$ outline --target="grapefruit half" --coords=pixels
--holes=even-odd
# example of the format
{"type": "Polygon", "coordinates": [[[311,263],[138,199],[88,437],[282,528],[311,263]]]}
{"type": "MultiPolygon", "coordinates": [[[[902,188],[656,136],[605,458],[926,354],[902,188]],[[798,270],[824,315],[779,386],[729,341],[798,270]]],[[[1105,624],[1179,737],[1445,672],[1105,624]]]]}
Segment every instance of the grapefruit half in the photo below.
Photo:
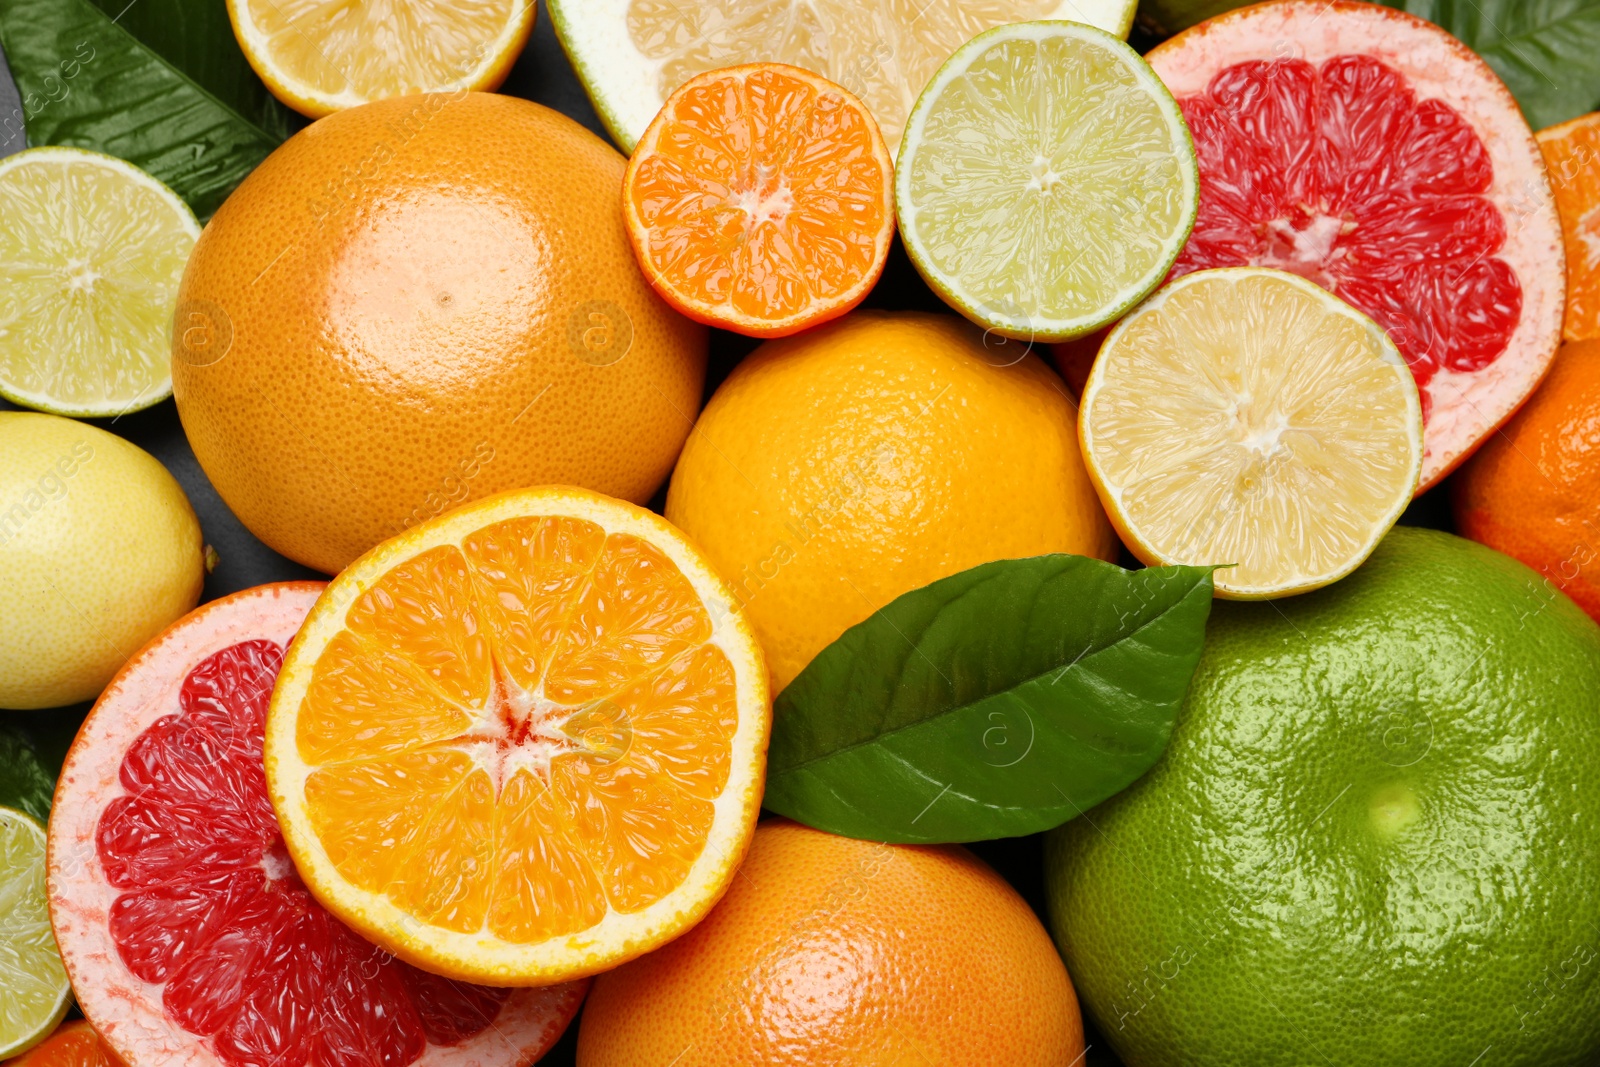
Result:
{"type": "Polygon", "coordinates": [[[288,857],[267,793],[262,754],[264,715],[285,649],[324,586],[297,581],[257,587],[205,605],[181,619],[131,659],[100,697],[69,752],[59,780],[50,830],[48,883],[52,922],[79,1004],[107,1045],[131,1067],[526,1067],[554,1045],[578,1008],[584,983],[531,990],[492,989],[455,982],[414,969],[354,935],[312,899],[288,857]]]}
{"type": "Polygon", "coordinates": [[[1486,64],[1452,36],[1426,21],[1390,8],[1347,0],[1282,0],[1229,12],[1174,37],[1145,57],[1179,101],[1193,136],[1202,179],[1198,222],[1173,276],[1213,267],[1256,265],[1292,271],[1320,284],[1370,316],[1388,332],[1416,377],[1427,425],[1420,492],[1440,480],[1519,407],[1547,370],[1560,339],[1565,295],[1565,262],[1559,218],[1541,154],[1510,92],[1486,64]]]}

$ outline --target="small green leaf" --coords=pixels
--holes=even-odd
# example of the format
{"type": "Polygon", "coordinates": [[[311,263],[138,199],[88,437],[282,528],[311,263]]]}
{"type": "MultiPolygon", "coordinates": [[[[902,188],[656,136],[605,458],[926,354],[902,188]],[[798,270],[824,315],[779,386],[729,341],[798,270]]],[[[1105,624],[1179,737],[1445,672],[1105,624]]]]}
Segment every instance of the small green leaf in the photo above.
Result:
{"type": "Polygon", "coordinates": [[[812,826],[848,836],[892,842],[972,841],[1033,833],[1057,826],[1129,785],[1155,763],[1165,746],[1200,654],[1212,597],[1211,568],[1160,567],[1130,572],[1097,560],[1067,554],[989,563],[904,594],[826,647],[776,700],[764,806],[812,826]]]}
{"type": "Polygon", "coordinates": [[[68,145],[101,151],[130,161],[172,187],[204,220],[239,182],[292,131],[296,120],[273,98],[251,70],[235,40],[222,0],[197,3],[179,0],[0,0],[0,40],[22,99],[23,116],[29,145],[68,145]]]}
{"type": "Polygon", "coordinates": [[[1600,0],[1381,0],[1386,6],[1401,9],[1440,25],[1478,53],[1506,82],[1534,130],[1555,125],[1600,107],[1600,0]]]}
{"type": "Polygon", "coordinates": [[[8,725],[0,725],[0,806],[21,810],[42,822],[47,821],[56,780],[35,746],[23,731],[8,725]]]}

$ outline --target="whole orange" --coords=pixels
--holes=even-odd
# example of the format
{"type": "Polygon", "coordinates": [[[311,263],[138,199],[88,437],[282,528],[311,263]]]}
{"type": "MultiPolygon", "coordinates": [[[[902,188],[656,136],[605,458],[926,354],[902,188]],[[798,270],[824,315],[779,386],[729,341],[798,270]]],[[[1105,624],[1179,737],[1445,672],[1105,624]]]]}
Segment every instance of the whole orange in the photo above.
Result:
{"type": "Polygon", "coordinates": [[[322,119],[285,142],[244,181],[205,227],[179,287],[173,346],[174,391],[185,431],[204,470],[232,510],[262,541],[297,561],[331,574],[380,541],[456,505],[497,491],[546,483],[572,484],[643,503],[669,473],[697,412],[704,378],[706,331],[668,308],[640,277],[621,218],[623,159],[612,147],[558,112],[524,100],[478,92],[410,96],[356,107],[322,119]]]}
{"type": "Polygon", "coordinates": [[[1459,533],[1514,557],[1542,574],[1600,622],[1600,340],[1569,342],[1559,350],[1547,378],[1518,413],[1475,454],[1455,480],[1453,503],[1459,533]]]}
{"type": "Polygon", "coordinates": [[[808,1065],[1067,1067],[1081,1063],[1084,1047],[1078,1004],[1064,967],[1043,926],[1013,888],[967,850],[954,846],[897,846],[846,839],[778,819],[758,826],[748,857],[724,899],[698,926],[668,945],[598,978],[584,1010],[577,1052],[578,1067],[808,1065]]]}

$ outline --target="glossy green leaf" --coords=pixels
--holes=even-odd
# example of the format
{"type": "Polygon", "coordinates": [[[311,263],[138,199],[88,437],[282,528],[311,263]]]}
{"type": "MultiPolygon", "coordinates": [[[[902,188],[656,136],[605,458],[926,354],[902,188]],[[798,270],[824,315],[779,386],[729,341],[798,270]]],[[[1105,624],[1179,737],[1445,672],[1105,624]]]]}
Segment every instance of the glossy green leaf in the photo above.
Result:
{"type": "Polygon", "coordinates": [[[0,725],[0,806],[21,810],[44,823],[48,817],[56,778],[45,765],[44,759],[24,731],[10,725],[0,725]]]}
{"type": "Polygon", "coordinates": [[[1569,120],[1600,107],[1600,0],[1382,0],[1387,6],[1402,9],[1443,27],[1481,55],[1508,85],[1534,130],[1569,120]]]}
{"type": "Polygon", "coordinates": [[[1132,571],[1079,556],[1053,555],[985,564],[901,596],[822,651],[776,701],[764,806],[818,828],[854,837],[894,842],[972,841],[1032,833],[1057,826],[1129,785],[1149,768],[1163,751],[1201,651],[1212,595],[1211,568],[1163,567],[1132,571]]]}
{"type": "Polygon", "coordinates": [[[236,185],[289,134],[296,123],[290,112],[272,97],[248,65],[235,40],[222,0],[94,0],[0,0],[0,41],[21,96],[29,145],[69,145],[102,151],[134,163],[171,186],[203,219],[209,216],[236,185]]]}

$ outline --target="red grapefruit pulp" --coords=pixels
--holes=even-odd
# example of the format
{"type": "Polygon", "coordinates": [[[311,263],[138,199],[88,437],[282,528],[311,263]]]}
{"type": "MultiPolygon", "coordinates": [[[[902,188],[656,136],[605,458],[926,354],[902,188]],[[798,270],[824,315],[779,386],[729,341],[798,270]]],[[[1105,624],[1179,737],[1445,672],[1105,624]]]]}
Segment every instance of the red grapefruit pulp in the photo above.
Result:
{"type": "Polygon", "coordinates": [[[1174,276],[1209,267],[1255,265],[1289,270],[1315,281],[1369,315],[1387,331],[1413,370],[1427,422],[1421,489],[1436,483],[1521,404],[1547,369],[1559,342],[1565,295],[1564,251],[1554,199],[1537,145],[1508,90],[1487,65],[1442,29],[1406,13],[1353,0],[1282,0],[1230,12],[1177,35],[1146,57],[1179,101],[1194,138],[1201,176],[1201,205],[1192,238],[1174,267],[1174,276]]]}
{"type": "Polygon", "coordinates": [[[584,983],[514,991],[461,984],[404,965],[347,930],[312,899],[289,861],[267,793],[262,757],[264,715],[285,649],[324,586],[299,582],[257,587],[206,605],[180,620],[129,661],[97,702],[68,754],[58,787],[50,828],[48,885],[53,926],[80,1006],[108,1045],[131,1067],[522,1067],[537,1059],[559,1038],[583,998],[584,983]]]}

